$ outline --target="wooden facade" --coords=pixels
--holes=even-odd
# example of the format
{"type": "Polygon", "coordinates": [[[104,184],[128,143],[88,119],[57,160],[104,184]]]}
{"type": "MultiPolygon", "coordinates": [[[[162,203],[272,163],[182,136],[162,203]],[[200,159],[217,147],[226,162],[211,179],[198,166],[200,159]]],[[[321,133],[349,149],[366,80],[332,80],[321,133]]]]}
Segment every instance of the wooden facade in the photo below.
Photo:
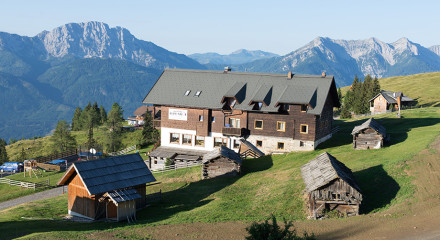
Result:
{"type": "Polygon", "coordinates": [[[379,149],[383,147],[384,142],[387,138],[386,129],[382,125],[372,118],[369,119],[362,124],[354,128],[352,132],[353,140],[353,148],[359,150],[375,149],[379,149]]]}
{"type": "Polygon", "coordinates": [[[223,176],[235,176],[239,174],[241,170],[242,161],[239,154],[228,148],[223,146],[212,151],[208,153],[203,156],[202,164],[202,179],[208,179],[223,176]]]}
{"type": "Polygon", "coordinates": [[[351,170],[331,155],[325,152],[301,167],[301,173],[306,187],[305,200],[307,208],[308,217],[315,219],[322,217],[328,212],[333,211],[337,211],[340,215],[351,216],[358,215],[360,206],[363,198],[358,185],[351,170]]]}
{"type": "Polygon", "coordinates": [[[404,109],[409,107],[413,105],[415,101],[407,96],[406,96],[401,92],[396,92],[386,91],[382,90],[381,92],[369,101],[370,105],[370,110],[371,114],[380,114],[384,113],[397,111],[400,109],[404,109]]]}

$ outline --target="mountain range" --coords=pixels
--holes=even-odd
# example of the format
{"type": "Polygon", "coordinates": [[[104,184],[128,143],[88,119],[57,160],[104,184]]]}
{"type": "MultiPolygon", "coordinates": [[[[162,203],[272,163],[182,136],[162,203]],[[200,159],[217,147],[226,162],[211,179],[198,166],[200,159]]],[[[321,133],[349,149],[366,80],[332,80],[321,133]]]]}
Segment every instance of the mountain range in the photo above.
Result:
{"type": "Polygon", "coordinates": [[[234,71],[245,71],[283,73],[290,71],[300,74],[320,74],[324,72],[335,76],[338,86],[345,86],[351,84],[354,75],[362,76],[368,74],[379,77],[384,77],[436,71],[440,71],[440,46],[434,46],[429,49],[403,38],[393,43],[386,43],[374,38],[363,40],[334,40],[329,38],[319,37],[302,47],[283,56],[258,50],[254,51],[242,49],[227,55],[213,53],[185,55],[169,51],[151,42],[138,39],[126,29],[119,27],[110,28],[107,24],[99,22],[88,22],[67,24],[49,31],[44,31],[32,37],[0,32],[0,101],[0,138],[20,138],[47,134],[60,119],[70,120],[76,107],[84,107],[89,101],[101,103],[108,111],[114,101],[120,103],[128,117],[140,105],[142,100],[165,68],[214,69],[222,70],[226,66],[231,66],[234,71]]]}

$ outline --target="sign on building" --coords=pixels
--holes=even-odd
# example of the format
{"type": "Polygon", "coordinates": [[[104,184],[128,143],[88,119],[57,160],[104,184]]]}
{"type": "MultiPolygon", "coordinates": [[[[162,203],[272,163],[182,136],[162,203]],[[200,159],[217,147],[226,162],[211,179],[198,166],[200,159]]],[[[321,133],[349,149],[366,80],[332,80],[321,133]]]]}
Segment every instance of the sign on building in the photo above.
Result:
{"type": "Polygon", "coordinates": [[[169,115],[168,118],[174,120],[180,120],[187,121],[187,110],[173,109],[169,109],[168,114],[169,115]]]}

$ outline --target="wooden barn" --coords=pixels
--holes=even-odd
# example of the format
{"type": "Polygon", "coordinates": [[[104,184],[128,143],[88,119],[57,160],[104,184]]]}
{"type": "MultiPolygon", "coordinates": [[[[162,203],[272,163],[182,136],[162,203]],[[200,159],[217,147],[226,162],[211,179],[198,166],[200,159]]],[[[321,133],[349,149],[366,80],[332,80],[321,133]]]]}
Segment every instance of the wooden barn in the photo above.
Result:
{"type": "Polygon", "coordinates": [[[242,161],[239,154],[232,150],[224,146],[220,146],[220,147],[204,155],[202,161],[203,165],[202,170],[202,179],[207,179],[222,176],[235,176],[240,173],[242,161]]]}
{"type": "Polygon", "coordinates": [[[377,121],[373,118],[369,119],[360,125],[355,127],[352,132],[353,138],[353,148],[356,149],[366,150],[367,149],[380,149],[384,144],[384,140],[388,140],[387,139],[386,129],[377,121]]]}
{"type": "Polygon", "coordinates": [[[341,214],[348,216],[358,215],[362,199],[362,195],[359,187],[353,175],[352,171],[327,152],[325,152],[301,167],[301,172],[305,185],[306,194],[305,196],[307,204],[309,218],[316,219],[323,216],[326,211],[336,210],[341,214]]]}
{"type": "Polygon", "coordinates": [[[130,220],[135,219],[136,214],[136,210],[145,206],[146,184],[156,180],[139,154],[132,154],[74,163],[70,167],[59,181],[57,185],[68,185],[68,213],[71,215],[93,220],[101,218],[117,221],[130,220]]]}

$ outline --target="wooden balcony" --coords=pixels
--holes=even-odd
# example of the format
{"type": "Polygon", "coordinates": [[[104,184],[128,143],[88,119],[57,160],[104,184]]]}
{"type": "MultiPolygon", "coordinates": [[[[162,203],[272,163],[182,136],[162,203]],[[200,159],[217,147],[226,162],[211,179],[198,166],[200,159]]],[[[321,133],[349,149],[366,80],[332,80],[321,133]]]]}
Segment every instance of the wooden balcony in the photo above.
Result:
{"type": "Polygon", "coordinates": [[[222,134],[226,136],[239,136],[239,137],[244,135],[244,130],[246,129],[242,128],[225,127],[223,127],[222,130],[222,134]]]}

